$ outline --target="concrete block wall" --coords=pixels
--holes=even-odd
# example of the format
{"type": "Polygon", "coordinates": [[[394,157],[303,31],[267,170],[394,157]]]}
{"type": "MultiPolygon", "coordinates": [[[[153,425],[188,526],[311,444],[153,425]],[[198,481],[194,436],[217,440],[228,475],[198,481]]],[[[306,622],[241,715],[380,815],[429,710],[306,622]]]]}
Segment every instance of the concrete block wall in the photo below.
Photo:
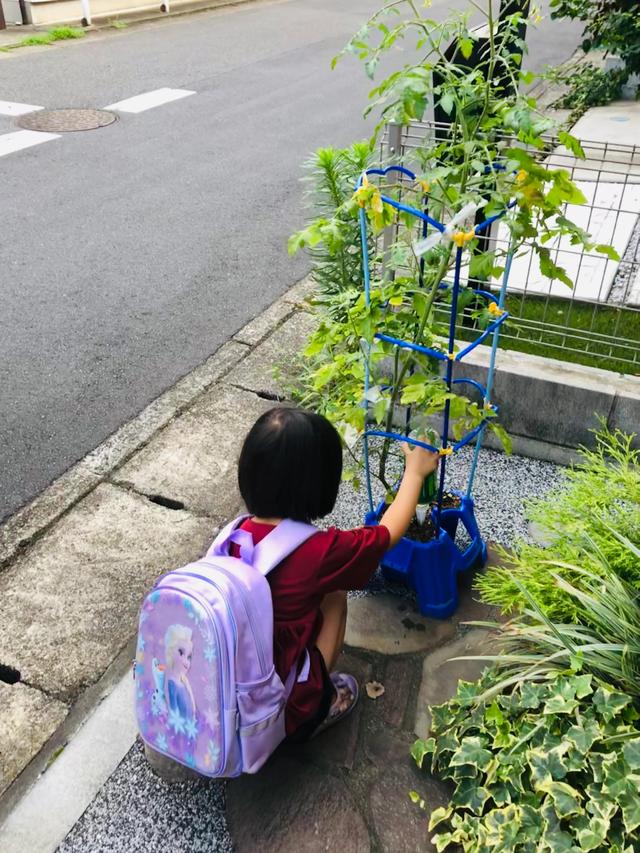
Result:
{"type": "MultiPolygon", "coordinates": [[[[507,431],[514,436],[567,448],[575,448],[581,445],[593,446],[594,438],[591,431],[599,425],[599,417],[604,418],[610,428],[637,434],[640,430],[640,376],[625,376],[604,370],[516,352],[503,350],[498,352],[492,400],[500,406],[500,418],[507,431]]],[[[473,378],[485,386],[490,353],[489,347],[478,347],[464,362],[456,364],[456,376],[473,378]]],[[[640,447],[640,440],[636,436],[636,445],[640,447]]]]}

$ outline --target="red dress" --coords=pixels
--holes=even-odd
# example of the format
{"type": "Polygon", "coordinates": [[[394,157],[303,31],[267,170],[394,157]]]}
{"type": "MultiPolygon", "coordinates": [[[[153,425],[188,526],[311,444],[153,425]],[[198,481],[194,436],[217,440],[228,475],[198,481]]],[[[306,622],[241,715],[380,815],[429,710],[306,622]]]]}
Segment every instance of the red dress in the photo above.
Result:
{"type": "MultiPolygon", "coordinates": [[[[344,531],[332,528],[326,531],[319,531],[299,547],[267,576],[272,594],[274,613],[274,661],[277,672],[284,681],[296,661],[302,666],[305,647],[309,651],[311,666],[308,681],[295,685],[286,707],[286,731],[290,736],[316,716],[326,696],[326,670],[322,657],[315,644],[322,625],[321,601],[327,593],[342,590],[364,589],[389,546],[389,532],[383,525],[344,531]]],[[[255,545],[272,530],[274,526],[247,519],[240,526],[250,532],[255,545]]],[[[237,556],[237,546],[233,546],[232,553],[237,556]]]]}

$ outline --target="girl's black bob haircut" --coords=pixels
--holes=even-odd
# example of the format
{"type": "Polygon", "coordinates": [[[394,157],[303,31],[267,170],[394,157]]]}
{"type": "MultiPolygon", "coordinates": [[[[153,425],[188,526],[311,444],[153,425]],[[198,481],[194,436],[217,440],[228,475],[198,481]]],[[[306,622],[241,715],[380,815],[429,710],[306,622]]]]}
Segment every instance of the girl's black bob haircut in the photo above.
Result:
{"type": "Polygon", "coordinates": [[[342,473],[342,451],[340,438],[336,430],[324,417],[298,408],[276,407],[263,414],[252,427],[245,439],[239,459],[238,480],[241,495],[250,514],[263,518],[285,518],[307,522],[326,516],[335,505],[342,473]]]}

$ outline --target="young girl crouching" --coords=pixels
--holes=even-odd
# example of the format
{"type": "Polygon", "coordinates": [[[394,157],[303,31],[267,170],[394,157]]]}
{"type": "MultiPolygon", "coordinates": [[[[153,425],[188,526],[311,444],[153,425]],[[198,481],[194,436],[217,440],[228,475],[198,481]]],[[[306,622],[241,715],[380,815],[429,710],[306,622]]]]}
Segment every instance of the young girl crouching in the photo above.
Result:
{"type": "MultiPolygon", "coordinates": [[[[424,478],[437,468],[438,454],[403,444],[405,472],[395,498],[377,525],[342,531],[334,527],[315,533],[267,575],[271,590],[274,614],[274,661],[277,672],[284,681],[294,665],[310,664],[308,679],[296,684],[288,700],[285,713],[286,731],[290,740],[305,740],[343,718],[353,709],[358,698],[358,683],[351,674],[334,671],[343,646],[347,616],[347,591],[365,588],[385,553],[401,539],[413,518],[424,478]]],[[[269,410],[258,419],[244,440],[238,467],[239,490],[251,516],[240,525],[258,544],[283,518],[310,523],[327,515],[334,509],[342,474],[342,447],[337,431],[324,417],[300,409],[280,407],[269,410]]],[[[231,555],[240,555],[234,544],[231,555]]]]}

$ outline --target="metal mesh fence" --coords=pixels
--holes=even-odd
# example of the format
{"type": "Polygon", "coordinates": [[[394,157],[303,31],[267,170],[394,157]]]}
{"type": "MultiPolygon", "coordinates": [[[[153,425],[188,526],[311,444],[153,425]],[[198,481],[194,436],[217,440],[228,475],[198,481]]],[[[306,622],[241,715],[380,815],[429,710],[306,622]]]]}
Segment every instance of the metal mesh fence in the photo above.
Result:
{"type": "MultiPolygon", "coordinates": [[[[572,245],[568,237],[559,238],[547,244],[554,262],[565,269],[575,285],[572,289],[558,281],[551,282],[541,275],[536,256],[529,250],[522,251],[514,260],[510,277],[507,306],[511,316],[502,333],[501,340],[504,347],[629,373],[640,373],[640,146],[582,141],[586,159],[578,159],[552,135],[547,135],[544,150],[536,151],[536,156],[547,168],[565,168],[587,199],[586,205],[566,205],[566,216],[590,234],[594,244],[613,245],[621,259],[615,262],[595,251],[572,245]]],[[[437,134],[441,140],[447,128],[430,121],[403,127],[389,125],[381,141],[381,162],[400,162],[419,171],[420,151],[432,146],[437,134]]],[[[496,248],[506,248],[509,234],[505,225],[495,224],[489,237],[496,248]]],[[[459,318],[459,332],[463,338],[472,323],[468,311],[459,318]]],[[[484,287],[498,286],[499,282],[481,282],[484,287]]]]}

